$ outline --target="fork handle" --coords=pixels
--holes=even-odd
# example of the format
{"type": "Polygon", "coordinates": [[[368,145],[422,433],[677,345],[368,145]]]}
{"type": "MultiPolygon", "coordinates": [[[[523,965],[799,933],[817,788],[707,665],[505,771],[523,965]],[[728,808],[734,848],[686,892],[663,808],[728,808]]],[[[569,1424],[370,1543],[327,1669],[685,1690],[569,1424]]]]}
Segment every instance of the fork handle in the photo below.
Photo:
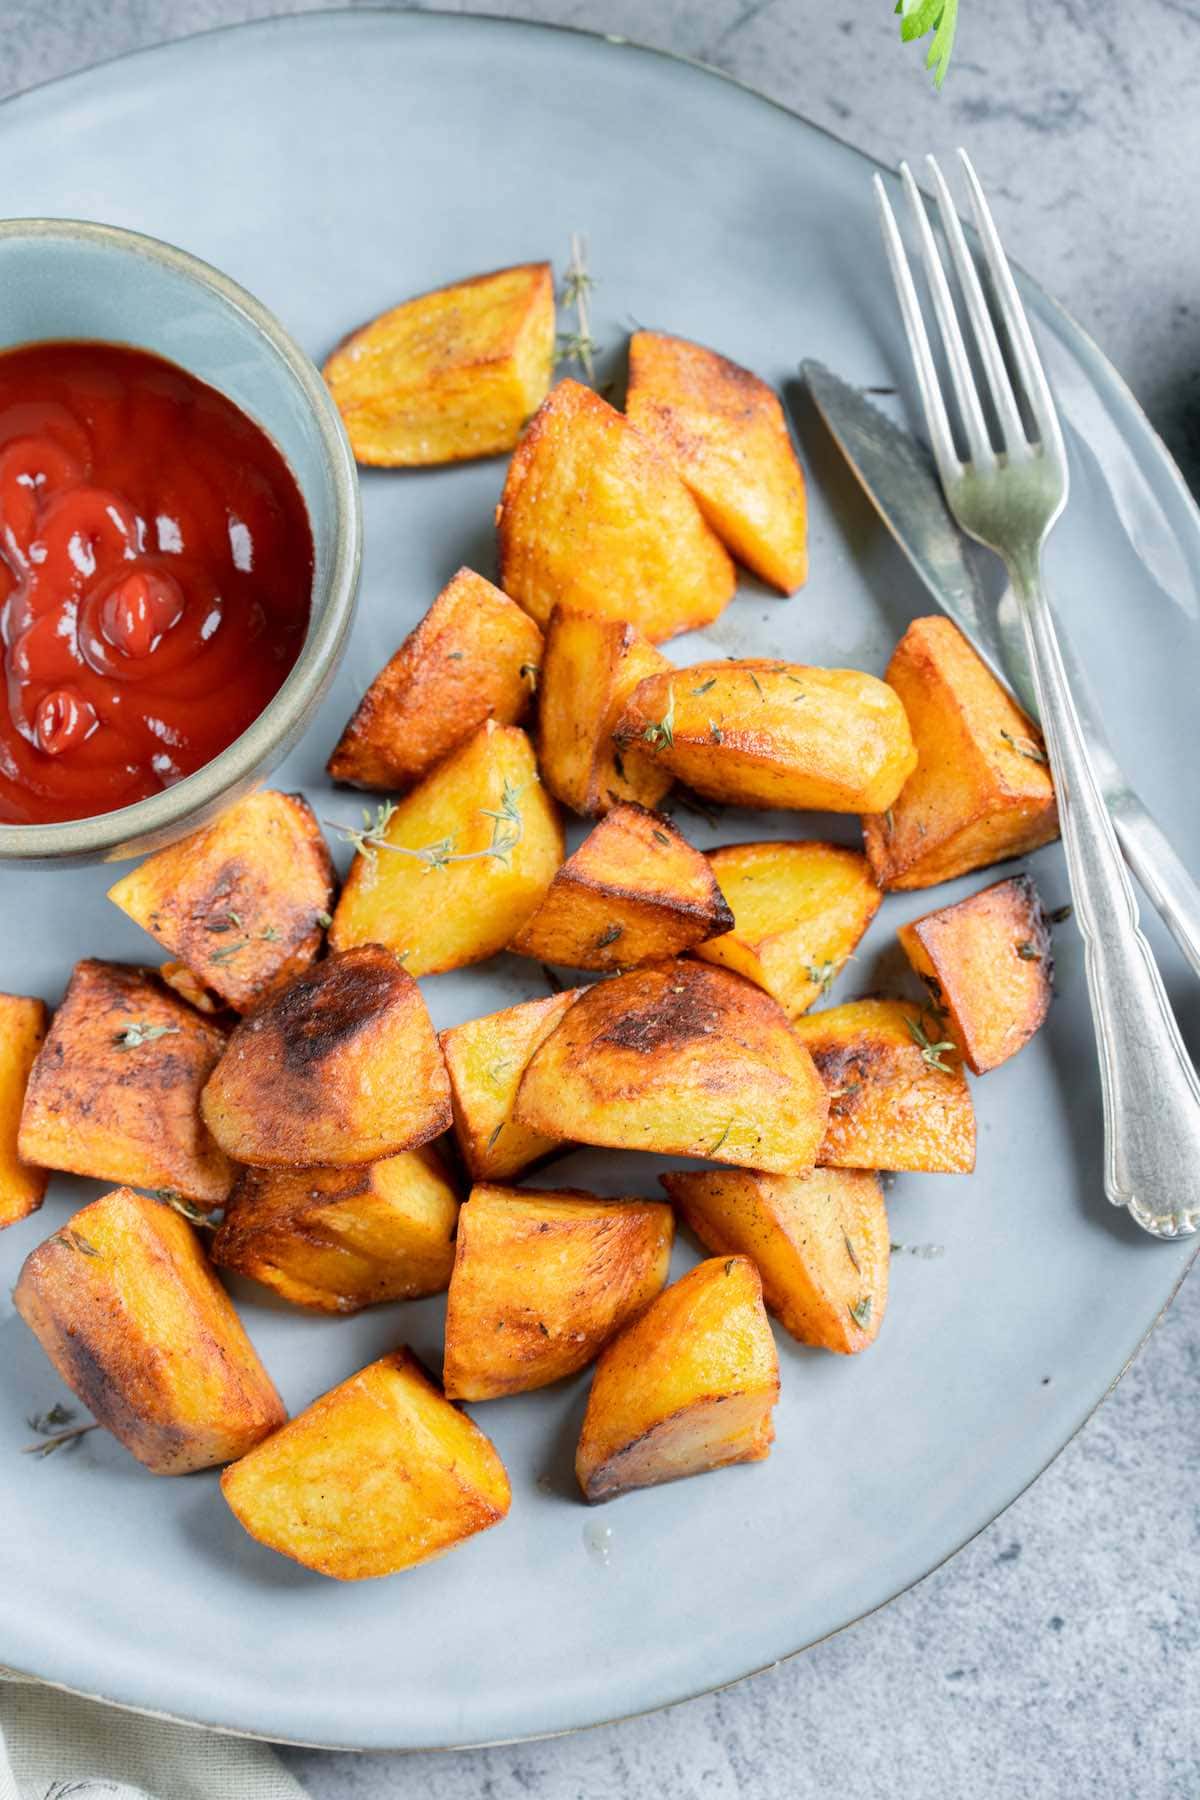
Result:
{"type": "Polygon", "coordinates": [[[1105,1191],[1112,1204],[1127,1207],[1136,1222],[1153,1235],[1170,1238],[1200,1230],[1200,1083],[1181,1037],[1150,947],[1140,928],[1138,909],[1110,818],[1090,762],[1042,582],[1040,553],[1010,564],[1055,785],[1075,911],[1084,940],[1086,974],[1099,1054],[1105,1122],[1105,1191]]]}

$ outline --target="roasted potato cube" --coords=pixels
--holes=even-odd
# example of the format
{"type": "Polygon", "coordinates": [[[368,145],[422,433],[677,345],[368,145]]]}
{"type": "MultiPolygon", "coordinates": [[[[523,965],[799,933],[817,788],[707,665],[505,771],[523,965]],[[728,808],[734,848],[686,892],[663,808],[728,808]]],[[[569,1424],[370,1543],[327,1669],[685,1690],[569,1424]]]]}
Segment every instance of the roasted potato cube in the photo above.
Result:
{"type": "Polygon", "coordinates": [[[673,1234],[672,1209],[661,1203],[630,1199],[604,1200],[576,1190],[537,1192],[478,1185],[462,1208],[446,1313],[444,1383],[447,1397],[479,1402],[544,1386],[586,1367],[615,1333],[659,1293],[666,1279],[673,1234]]]}
{"type": "Polygon", "coordinates": [[[292,1303],[324,1312],[351,1313],[373,1304],[428,1295],[446,1289],[453,1264],[458,1198],[437,1152],[427,1146],[357,1168],[246,1169],[240,1177],[212,1243],[213,1262],[264,1284],[292,1303]]]}
{"type": "Polygon", "coordinates": [[[0,1230],[19,1221],[41,1207],[48,1178],[46,1170],[22,1159],[18,1146],[19,1128],[29,1074],[45,1036],[47,1009],[40,999],[0,994],[0,1230]]]}
{"type": "Polygon", "coordinates": [[[778,1360],[774,1339],[764,1310],[759,1275],[750,1259],[736,1255],[702,1262],[665,1290],[603,1351],[595,1371],[576,1456],[576,1474],[586,1499],[605,1502],[633,1488],[671,1481],[731,1464],[765,1459],[774,1436],[771,1413],[779,1392],[778,1360]]]}
{"type": "Polygon", "coordinates": [[[611,736],[627,699],[642,679],[673,667],[629,622],[592,616],[556,606],[548,625],[540,691],[538,755],[544,781],[559,800],[579,814],[598,816],[625,799],[654,809],[672,785],[672,777],[650,750],[619,749],[611,736]]]}
{"type": "Polygon", "coordinates": [[[558,1148],[561,1140],[532,1132],[515,1120],[513,1110],[520,1081],[530,1057],[584,990],[577,988],[535,999],[442,1031],[441,1044],[450,1080],[455,1135],[468,1172],[475,1181],[509,1179],[558,1148]]]}
{"type": "Polygon", "coordinates": [[[474,277],[407,300],[349,335],[331,354],[323,369],[358,462],[374,466],[426,466],[492,455],[510,450],[547,393],[554,366],[556,314],[551,266],[544,262],[511,267],[474,277]]]}
{"type": "Polygon", "coordinates": [[[758,807],[855,812],[890,807],[917,761],[903,707],[887,684],[861,672],[755,660],[704,663],[643,679],[629,700],[613,734],[618,746],[653,750],[665,769],[699,793],[724,803],[758,807]]]}
{"type": "Polygon", "coordinates": [[[19,1156],[31,1164],[133,1186],[172,1190],[193,1201],[218,1207],[230,1190],[235,1172],[198,1112],[201,1090],[225,1049],[225,1033],[167,992],[147,970],[88,959],[76,965],[64,999],[30,1073],[19,1130],[19,1156]]]}
{"type": "Polygon", "coordinates": [[[333,920],[329,941],[337,950],[368,942],[387,944],[414,976],[447,971],[489,958],[505,946],[541,902],[565,853],[558,809],[539,782],[532,746],[522,729],[488,722],[383,818],[382,825],[354,860],[333,920]]]}
{"type": "Polygon", "coordinates": [[[1054,791],[1040,736],[949,619],[939,616],[915,620],[898,645],[885,675],[907,712],[920,761],[897,799],[885,806],[863,807],[876,815],[863,819],[866,848],[877,880],[883,889],[924,889],[975,869],[1025,854],[1057,837],[1059,827],[1054,791]]]}
{"type": "Polygon", "coordinates": [[[557,871],[545,899],[513,940],[510,949],[544,962],[600,971],[636,966],[682,953],[731,928],[734,919],[709,862],[662,816],[623,802],[599,822],[572,857],[557,871]]]}
{"type": "Polygon", "coordinates": [[[975,1161],[975,1122],[971,1098],[955,1045],[946,1037],[944,1017],[905,1001],[871,998],[812,1014],[794,1022],[794,1033],[809,1050],[828,1089],[830,1105],[828,1128],[816,1161],[824,1167],[969,1174],[975,1161]]]}
{"type": "Polygon", "coordinates": [[[120,1187],[82,1209],[26,1258],[12,1298],[60,1376],[103,1426],[155,1475],[178,1475],[238,1458],[283,1423],[287,1414],[190,1224],[168,1205],[120,1187]]]}
{"type": "Polygon", "coordinates": [[[249,1010],[313,962],[320,949],[334,894],[334,869],[317,820],[303,797],[266,789],[237,802],[207,828],[156,853],[109,889],[108,897],[186,966],[197,982],[240,1012],[249,1010]]]}
{"type": "Polygon", "coordinates": [[[912,966],[929,988],[935,1005],[944,1011],[946,1028],[970,1068],[979,1075],[997,1067],[1023,1047],[1044,1022],[1053,992],[1053,962],[1050,928],[1033,881],[1023,874],[997,883],[960,902],[928,914],[899,929],[897,934],[912,966]]]}
{"type": "Polygon", "coordinates": [[[531,617],[486,579],[463,567],[437,597],[422,620],[372,682],[329,758],[328,771],[334,780],[363,788],[397,793],[407,791],[491,717],[503,725],[519,722],[529,707],[542,659],[542,633],[531,617]]]}
{"type": "Polygon", "coordinates": [[[775,1000],[738,977],[706,964],[681,961],[658,964],[587,988],[531,1058],[517,1091],[517,1121],[542,1134],[605,1147],[700,1156],[727,1163],[790,1173],[812,1168],[825,1131],[828,1103],[822,1082],[775,1000]]]}
{"type": "Polygon", "coordinates": [[[221,1489],[234,1515],[254,1539],[308,1567],[335,1579],[355,1580],[386,1575],[428,1561],[503,1520],[512,1497],[505,1469],[491,1443],[466,1415],[445,1399],[409,1350],[401,1349],[376,1361],[324,1395],[222,1475],[221,1489]]]}
{"type": "Polygon", "coordinates": [[[797,1341],[845,1354],[861,1351],[877,1337],[887,1304],[890,1245],[888,1221],[879,1179],[872,1171],[818,1168],[802,1176],[778,1176],[743,1170],[702,1170],[670,1173],[661,1178],[673,1202],[706,1249],[716,1255],[744,1254],[756,1264],[762,1280],[765,1303],[797,1341]]]}
{"type": "Polygon", "coordinates": [[[444,1132],[451,1122],[448,1076],[420,988],[388,950],[377,944],[367,944],[330,956],[238,1025],[200,1097],[203,1116],[217,1142],[239,1161],[259,1166],[355,1167],[419,1147],[444,1132]]]}
{"type": "Polygon", "coordinates": [[[632,622],[652,643],[712,623],[724,609],[737,587],[734,565],[669,462],[596,392],[566,379],[555,387],[530,425],[512,459],[497,515],[501,586],[543,626],[557,603],[605,618],[632,622]]]}
{"type": "Polygon", "coordinates": [[[728,845],[709,853],[709,863],[734,916],[733,929],[696,947],[696,955],[739,972],[772,995],[792,1018],[803,1013],[830,985],[861,939],[879,907],[881,896],[862,854],[827,842],[769,842],[728,845]]]}
{"type": "Polygon", "coordinates": [[[778,395],[746,369],[709,349],[680,338],[643,330],[631,335],[626,411],[630,421],[674,463],[709,523],[735,557],[765,581],[789,594],[799,587],[807,576],[807,513],[804,480],[778,395]]]}

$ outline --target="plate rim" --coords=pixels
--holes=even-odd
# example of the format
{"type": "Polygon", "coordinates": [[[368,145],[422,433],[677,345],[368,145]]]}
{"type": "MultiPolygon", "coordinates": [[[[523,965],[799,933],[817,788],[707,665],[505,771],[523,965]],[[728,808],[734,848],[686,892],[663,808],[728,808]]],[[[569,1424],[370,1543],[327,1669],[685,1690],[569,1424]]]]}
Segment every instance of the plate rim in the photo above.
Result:
{"type": "MultiPolygon", "coordinates": [[[[906,1584],[861,1613],[782,1654],[741,1673],[644,1708],[548,1730],[424,1745],[359,1745],[269,1734],[251,1727],[217,1723],[120,1699],[0,1662],[0,1678],[33,1683],[130,1714],[271,1746],[352,1754],[443,1754],[554,1740],[646,1718],[731,1689],[794,1660],[872,1618],[937,1574],[995,1523],[1044,1476],[1074,1442],[1122,1381],[1168,1313],[1200,1254],[1199,1235],[1163,1303],[1135,1341],[1118,1370],[1051,1455],[1014,1490],[996,1511],[906,1584]]],[[[244,33],[267,35],[307,23],[360,18],[388,19],[401,30],[421,30],[424,19],[562,36],[604,45],[679,66],[729,86],[848,151],[874,171],[898,178],[898,169],[828,127],[737,76],[699,58],[614,33],[575,24],[437,7],[420,9],[373,3],[353,6],[325,6],[214,25],[123,50],[16,90],[0,101],[0,113],[25,100],[66,87],[123,64],[187,48],[197,42],[244,33]]],[[[1200,506],[1164,440],[1124,377],[1086,327],[1015,258],[1010,258],[1017,273],[1035,294],[1039,304],[1065,323],[1072,351],[1081,352],[1090,378],[1098,371],[1118,401],[1138,422],[1195,535],[1195,549],[1200,553],[1200,506]]]]}

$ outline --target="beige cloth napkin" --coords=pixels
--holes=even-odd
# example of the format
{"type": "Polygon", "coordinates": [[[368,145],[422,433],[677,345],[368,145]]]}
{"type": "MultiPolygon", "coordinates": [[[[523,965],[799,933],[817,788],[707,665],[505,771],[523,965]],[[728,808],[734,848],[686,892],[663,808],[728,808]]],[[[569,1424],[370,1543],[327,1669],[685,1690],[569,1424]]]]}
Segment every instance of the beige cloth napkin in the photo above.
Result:
{"type": "Polygon", "coordinates": [[[0,1800],[308,1800],[303,1790],[280,1763],[268,1745],[114,1709],[0,1670],[0,1800]]]}

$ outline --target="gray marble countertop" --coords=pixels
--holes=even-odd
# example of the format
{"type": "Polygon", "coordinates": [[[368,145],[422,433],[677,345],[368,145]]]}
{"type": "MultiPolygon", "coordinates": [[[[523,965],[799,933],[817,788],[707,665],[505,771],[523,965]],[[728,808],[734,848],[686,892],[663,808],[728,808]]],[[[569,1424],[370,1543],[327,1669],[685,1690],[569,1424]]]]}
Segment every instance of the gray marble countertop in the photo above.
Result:
{"type": "MultiPolygon", "coordinates": [[[[432,1757],[366,1757],[288,1751],[287,1762],[318,1800],[730,1800],[735,1796],[889,1795],[891,1800],[1065,1800],[1195,1800],[1200,1793],[1200,1410],[1200,1284],[1192,1280],[1114,1396],[1030,1491],[950,1564],[879,1614],[803,1656],[731,1690],[640,1720],[546,1743],[432,1757]]],[[[930,92],[917,49],[900,50],[889,0],[470,0],[441,9],[509,13],[623,34],[717,64],[888,161],[966,142],[985,177],[1011,251],[1078,316],[1127,377],[1196,489],[1200,487],[1200,366],[1193,193],[1200,156],[1200,0],[964,0],[956,62],[943,95],[930,92]]],[[[313,6],[238,0],[0,0],[0,95],[124,51],[215,24],[313,6]]]]}

